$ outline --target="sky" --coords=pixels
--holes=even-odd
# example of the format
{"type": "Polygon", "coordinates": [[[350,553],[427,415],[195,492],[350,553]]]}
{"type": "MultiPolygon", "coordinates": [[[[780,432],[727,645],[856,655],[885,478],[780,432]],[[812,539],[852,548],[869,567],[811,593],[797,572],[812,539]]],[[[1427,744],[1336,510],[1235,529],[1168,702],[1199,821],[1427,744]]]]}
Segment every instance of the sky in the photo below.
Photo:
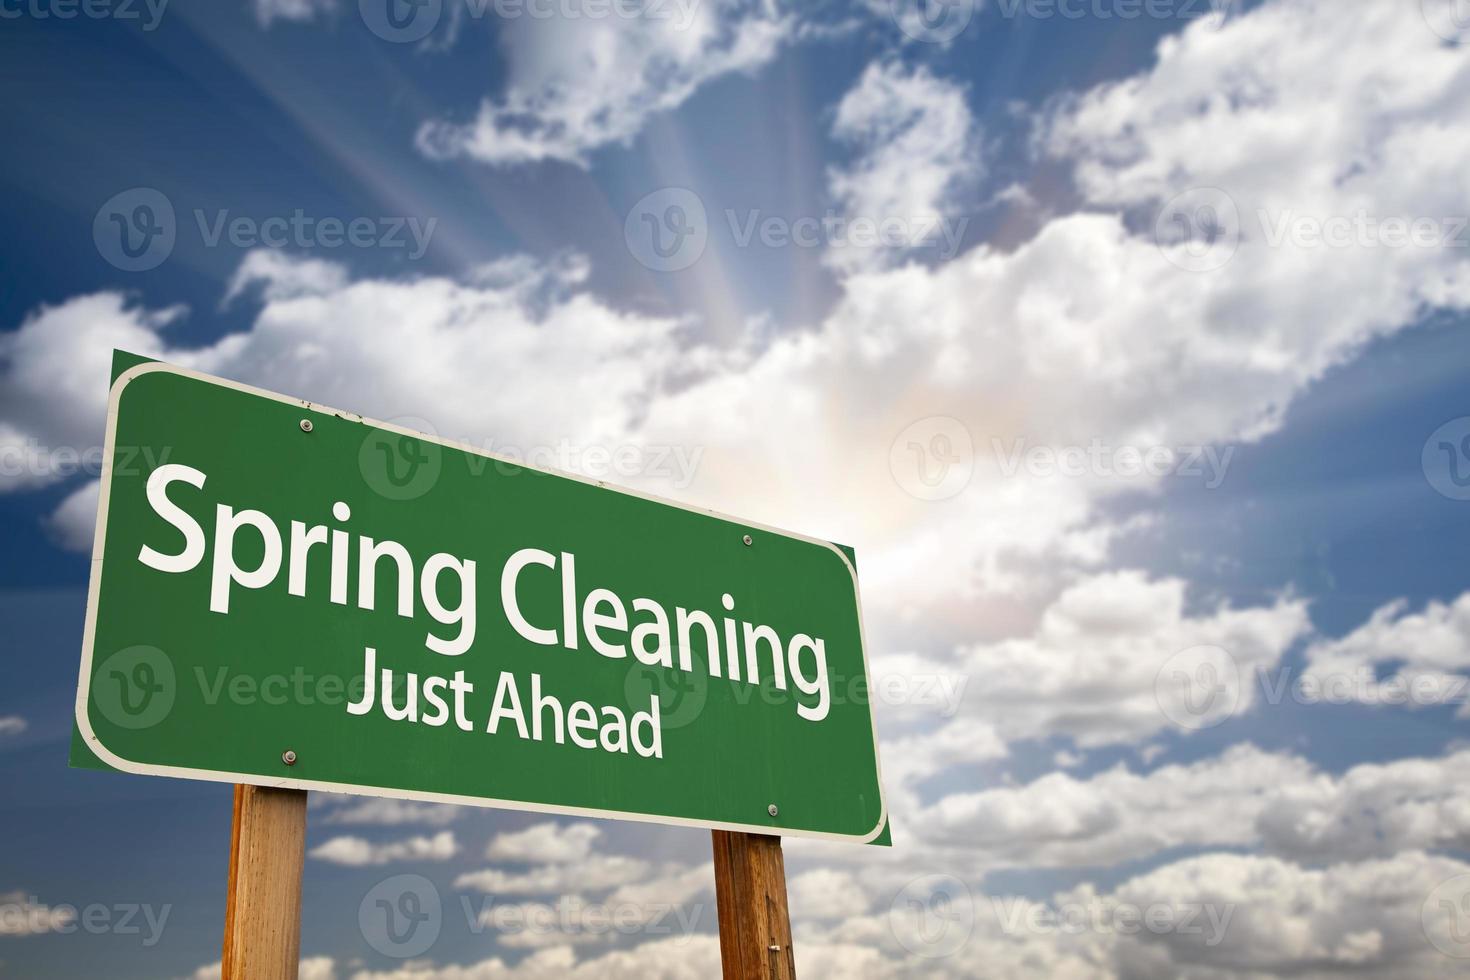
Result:
{"type": "MultiPolygon", "coordinates": [[[[1470,966],[1470,224],[1470,10],[1458,0],[877,0],[788,4],[767,0],[111,0],[0,0],[3,151],[0,155],[0,610],[0,977],[218,977],[232,799],[227,785],[67,768],[112,351],[119,349],[516,455],[555,453],[557,467],[847,545],[857,553],[893,848],[785,841],[797,972],[806,977],[1444,977],[1470,966]],[[600,472],[597,451],[624,449],[638,462],[630,472],[600,472]]],[[[313,980],[527,980],[546,977],[708,978],[720,962],[706,831],[312,793],[304,881],[301,976],[313,980]],[[377,901],[431,910],[407,935],[372,917],[377,901]]]]}

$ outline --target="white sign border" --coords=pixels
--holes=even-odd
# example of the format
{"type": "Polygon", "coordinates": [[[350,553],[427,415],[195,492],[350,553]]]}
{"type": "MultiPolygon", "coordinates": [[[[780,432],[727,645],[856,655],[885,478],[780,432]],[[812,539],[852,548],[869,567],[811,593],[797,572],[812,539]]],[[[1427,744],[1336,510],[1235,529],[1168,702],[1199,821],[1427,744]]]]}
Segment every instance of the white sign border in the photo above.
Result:
{"type": "Polygon", "coordinates": [[[772,825],[730,823],[635,812],[390,789],[383,787],[139,763],[118,756],[104,745],[91,726],[88,711],[98,598],[103,562],[118,411],[122,393],[133,380],[150,373],[169,373],[299,407],[304,411],[330,415],[497,461],[723,520],[744,528],[752,528],[825,547],[836,553],[851,574],[865,676],[871,678],[856,570],[841,549],[827,541],[797,534],[631,489],[510,459],[457,440],[449,440],[156,360],[131,367],[118,376],[109,393],[100,493],[93,548],[75,714],[76,724],[91,751],[112,767],[125,772],[148,775],[442,803],[549,814],[632,821],[665,825],[868,844],[881,835],[888,822],[872,697],[868,699],[880,809],[878,822],[868,834],[843,834],[772,825]]]}

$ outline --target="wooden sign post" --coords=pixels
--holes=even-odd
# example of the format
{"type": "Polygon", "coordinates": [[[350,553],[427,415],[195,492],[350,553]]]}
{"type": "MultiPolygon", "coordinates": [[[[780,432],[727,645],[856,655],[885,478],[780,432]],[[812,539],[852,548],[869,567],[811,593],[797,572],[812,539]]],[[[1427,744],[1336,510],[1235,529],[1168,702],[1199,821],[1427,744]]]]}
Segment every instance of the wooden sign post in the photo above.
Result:
{"type": "Polygon", "coordinates": [[[222,955],[222,980],[296,980],[300,957],[300,917],[306,819],[306,791],[237,784],[235,791],[227,903],[222,955]]]}
{"type": "Polygon", "coordinates": [[[712,836],[723,980],[794,980],[795,974],[782,851],[780,837],[714,830],[712,836]]]}

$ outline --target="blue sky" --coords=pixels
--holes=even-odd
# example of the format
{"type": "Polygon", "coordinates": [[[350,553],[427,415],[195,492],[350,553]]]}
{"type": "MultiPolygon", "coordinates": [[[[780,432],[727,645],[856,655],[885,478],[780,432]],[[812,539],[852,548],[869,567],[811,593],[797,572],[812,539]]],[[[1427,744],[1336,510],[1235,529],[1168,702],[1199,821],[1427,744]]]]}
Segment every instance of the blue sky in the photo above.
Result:
{"type": "MultiPolygon", "coordinates": [[[[1395,0],[1349,12],[1327,0],[1158,3],[1136,18],[1127,0],[1068,5],[1002,0],[934,6],[964,28],[924,30],[912,2],[646,4],[641,18],[489,13],[449,0],[424,40],[397,44],[374,34],[369,0],[168,3],[158,20],[46,16],[57,4],[0,3],[5,153],[0,158],[0,417],[3,645],[0,649],[0,976],[217,976],[230,810],[228,786],[66,769],[96,491],[92,473],[60,473],[61,454],[99,445],[113,347],[493,446],[680,447],[699,451],[693,474],[643,471],[621,483],[844,542],[858,549],[872,665],[907,693],[877,706],[894,849],[787,843],[798,966],[804,976],[1444,976],[1470,962],[1455,904],[1470,890],[1465,678],[1470,675],[1470,527],[1452,467],[1470,464],[1470,339],[1470,176],[1470,59],[1453,2],[1395,0]],[[141,272],[120,261],[109,230],[159,195],[173,210],[173,245],[141,272]],[[1174,926],[1140,933],[1016,925],[1015,903],[1062,916],[1160,908],[1174,926]],[[1198,713],[1165,682],[1203,659],[1236,679],[1220,711],[1198,713]],[[697,247],[662,267],[642,228],[673,228],[669,203],[692,206],[697,247]],[[904,460],[950,438],[952,479],[936,494],[904,460]],[[1414,706],[1376,703],[1386,682],[1419,677],[1439,685],[1414,706]],[[897,239],[844,247],[825,228],[890,221],[897,239]],[[321,220],[368,221],[372,245],[328,245],[321,220]],[[1123,448],[1170,453],[1167,473],[1117,473],[1123,448]],[[1346,704],[1269,693],[1305,682],[1347,682],[1346,704]],[[317,231],[274,248],[261,232],[299,213],[317,231]],[[960,684],[957,702],[935,705],[916,692],[935,677],[960,684]],[[1230,918],[1217,936],[1177,920],[1201,909],[1230,918]],[[94,936],[63,912],[102,906],[94,936]],[[1394,219],[1428,236],[1399,242],[1394,219]]],[[[323,797],[310,812],[302,977],[708,976],[718,959],[706,833],[428,806],[389,810],[323,797]],[[408,957],[361,926],[359,905],[402,875],[423,875],[445,903],[438,940],[408,957]],[[467,921],[461,901],[543,908],[567,898],[641,917],[625,936],[524,932],[467,921]]]]}

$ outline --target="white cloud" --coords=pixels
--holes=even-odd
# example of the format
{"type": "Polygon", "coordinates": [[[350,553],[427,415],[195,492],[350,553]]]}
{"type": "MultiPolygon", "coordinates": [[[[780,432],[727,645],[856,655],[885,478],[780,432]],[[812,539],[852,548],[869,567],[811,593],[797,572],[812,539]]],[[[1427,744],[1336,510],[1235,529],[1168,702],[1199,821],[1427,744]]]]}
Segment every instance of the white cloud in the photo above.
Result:
{"type": "Polygon", "coordinates": [[[0,892],[0,936],[23,936],[72,931],[76,928],[77,909],[69,905],[50,906],[40,902],[37,898],[22,891],[0,892]]]}
{"type": "Polygon", "coordinates": [[[976,867],[1029,866],[1103,866],[1145,857],[1176,847],[1248,845],[1256,841],[1255,820],[1267,796],[1285,782],[1306,779],[1313,771],[1302,759],[1263,752],[1247,744],[1230,748],[1223,756],[1186,766],[1167,766],[1143,776],[1118,766],[1084,780],[1062,773],[1049,774],[1023,787],[1001,787],[978,792],[949,794],[917,815],[915,828],[927,840],[963,849],[976,867]]]}
{"type": "MultiPolygon", "coordinates": [[[[1141,977],[1205,976],[1243,977],[1267,975],[1401,977],[1445,976],[1453,965],[1429,940],[1430,936],[1446,941],[1449,924],[1424,909],[1436,888],[1448,879],[1470,872],[1470,864],[1411,851],[1390,859],[1309,869],[1274,858],[1214,853],[1172,864],[1126,882],[1107,898],[1142,908],[1155,904],[1182,909],[1189,906],[1231,910],[1224,940],[1210,945],[1208,932],[1190,933],[1180,929],[1155,935],[1145,931],[1121,944],[1118,956],[1119,975],[1141,977]]],[[[1463,946],[1462,940],[1448,944],[1451,949],[1463,946]]]]}
{"type": "Polygon", "coordinates": [[[413,962],[385,971],[362,970],[353,974],[352,980],[564,980],[705,980],[719,973],[718,940],[709,936],[666,938],[645,943],[632,949],[611,951],[580,961],[570,945],[541,950],[512,965],[497,957],[462,966],[450,965],[436,967],[430,964],[413,962]]]}
{"type": "Polygon", "coordinates": [[[1044,612],[1034,635],[971,647],[962,661],[971,675],[984,681],[971,686],[966,706],[980,713],[1008,740],[1070,735],[1083,747],[1139,740],[1175,726],[1182,713],[1167,713],[1159,698],[1172,696],[1171,689],[1158,687],[1159,674],[1177,654],[1198,646],[1215,646],[1227,651],[1241,672],[1233,687],[1236,698],[1220,705],[1236,716],[1253,708],[1260,686],[1253,682],[1255,672],[1276,666],[1290,645],[1310,629],[1304,601],[1283,598],[1270,605],[1239,610],[1223,604],[1203,614],[1188,615],[1185,608],[1185,582],[1178,579],[1148,580],[1141,573],[1126,571],[1091,576],[1068,588],[1044,612]]]}
{"type": "MultiPolygon", "coordinates": [[[[336,980],[337,974],[334,961],[329,957],[317,956],[300,959],[298,967],[298,980],[336,980]]],[[[220,980],[222,973],[222,963],[216,962],[196,969],[186,980],[220,980]]]]}
{"type": "Polygon", "coordinates": [[[344,288],[349,283],[345,266],[327,260],[303,258],[272,249],[258,249],[248,253],[230,280],[223,302],[229,304],[254,286],[260,286],[265,300],[282,301],[304,296],[319,295],[344,288]]]}
{"type": "MultiPolygon", "coordinates": [[[[389,826],[412,824],[431,826],[444,826],[459,819],[465,808],[448,804],[424,803],[388,798],[347,798],[327,813],[322,822],[328,824],[370,825],[389,826]]],[[[313,798],[319,798],[320,794],[313,794],[313,798]]]]}
{"type": "MultiPolygon", "coordinates": [[[[829,926],[809,924],[798,930],[794,947],[799,975],[886,979],[918,976],[948,980],[976,977],[1163,980],[1184,975],[1209,980],[1247,980],[1276,974],[1321,979],[1346,973],[1371,978],[1430,978],[1453,974],[1455,963],[1436,948],[1464,949],[1464,940],[1432,901],[1443,884],[1470,873],[1470,864],[1409,851],[1390,859],[1309,868],[1276,858],[1214,852],[1185,859],[1130,878],[1109,892],[1083,886],[1038,901],[971,890],[927,926],[903,907],[847,916],[829,926]],[[936,945],[935,921],[963,931],[953,947],[936,945]]],[[[417,961],[387,970],[356,970],[352,980],[601,980],[703,980],[719,971],[718,939],[707,934],[661,939],[580,959],[570,943],[540,949],[513,965],[498,957],[458,966],[417,961]]],[[[218,976],[203,969],[195,980],[218,976]]]]}
{"type": "Polygon", "coordinates": [[[1362,764],[1335,778],[1327,775],[1287,782],[1266,796],[1256,823],[1266,849],[1308,862],[1390,855],[1403,850],[1470,849],[1470,752],[1461,751],[1439,759],[1407,759],[1385,764],[1362,764]]]}
{"type": "Polygon", "coordinates": [[[100,493],[100,482],[93,480],[82,485],[68,495],[47,519],[47,526],[59,546],[69,550],[81,552],[90,552],[93,544],[100,493]]]}
{"type": "Polygon", "coordinates": [[[8,716],[0,716],[0,736],[7,735],[15,735],[20,734],[27,730],[28,726],[27,722],[23,717],[16,715],[10,715],[8,716]]]}
{"type": "Polygon", "coordinates": [[[537,824],[520,831],[497,834],[487,845],[486,856],[491,859],[530,863],[567,863],[580,861],[590,856],[592,843],[601,836],[601,829],[594,824],[582,822],[563,825],[553,821],[537,824]]]}
{"type": "MultiPolygon", "coordinates": [[[[7,464],[14,458],[22,465],[0,467],[0,492],[49,484],[86,463],[89,450],[100,454],[112,350],[118,348],[149,356],[166,348],[161,334],[186,313],[181,306],[151,312],[137,306],[121,293],[104,292],[76,297],[56,306],[43,306],[25,318],[18,329],[0,334],[0,383],[0,452],[4,452],[7,464]],[[21,457],[29,442],[30,453],[21,457]]],[[[192,361],[188,352],[178,351],[182,364],[192,361]]]]}
{"type": "Polygon", "coordinates": [[[788,901],[791,907],[804,910],[808,918],[832,920],[865,914],[869,908],[869,900],[863,888],[851,872],[819,868],[787,877],[788,901]]]}
{"type": "Polygon", "coordinates": [[[306,22],[314,20],[318,15],[335,12],[337,5],[336,0],[253,0],[254,11],[259,25],[263,28],[268,28],[276,20],[295,22],[306,22]]]}
{"type": "Polygon", "coordinates": [[[377,842],[354,836],[341,836],[333,838],[308,851],[310,857],[332,863],[357,867],[379,865],[400,861],[443,861],[452,858],[458,851],[458,846],[452,831],[445,830],[431,837],[417,836],[395,841],[377,842]]]}
{"type": "Polygon", "coordinates": [[[490,860],[532,866],[522,871],[493,867],[461,874],[454,879],[454,888],[479,890],[490,895],[555,895],[581,897],[606,892],[602,905],[647,907],[686,902],[713,886],[712,872],[708,865],[692,867],[678,864],[662,864],[633,856],[593,853],[593,845],[601,837],[601,829],[587,821],[568,824],[547,821],[518,831],[498,834],[487,844],[486,855],[490,860]]]}
{"type": "Polygon", "coordinates": [[[508,876],[492,870],[459,876],[454,887],[482,889],[491,896],[479,904],[475,922],[495,931],[497,942],[509,948],[537,948],[606,943],[628,936],[653,937],[673,935],[683,942],[694,941],[701,930],[715,923],[712,865],[691,866],[671,863],[661,865],[617,855],[595,855],[572,864],[550,865],[519,876],[508,876]],[[557,895],[554,901],[503,902],[502,896],[525,894],[557,895]]]}
{"type": "Polygon", "coordinates": [[[794,22],[777,10],[773,0],[713,0],[701,3],[657,5],[657,14],[638,16],[519,17],[502,22],[499,36],[510,79],[502,97],[484,99],[477,115],[466,123],[437,119],[422,126],[416,139],[421,150],[434,158],[466,157],[501,166],[554,159],[586,166],[590,152],[608,144],[629,144],[652,115],[676,109],[704,84],[731,73],[755,71],[772,59],[794,22]]]}
{"type": "Polygon", "coordinates": [[[1304,863],[1389,856],[1405,850],[1470,849],[1470,751],[1435,759],[1407,759],[1385,764],[1360,764],[1339,775],[1321,772],[1301,758],[1238,743],[1217,757],[1138,774],[1121,765],[1085,778],[1054,772],[1023,786],[1002,786],[975,792],[952,792],[908,817],[909,828],[924,842],[963,852],[967,865],[977,873],[1008,866],[1106,866],[1184,847],[1256,847],[1304,863]]]}
{"type": "Polygon", "coordinates": [[[1366,622],[1342,638],[1318,640],[1306,650],[1307,666],[1298,690],[1336,701],[1354,700],[1370,704],[1418,707],[1441,704],[1458,704],[1460,717],[1470,714],[1470,613],[1470,592],[1448,604],[1431,600],[1420,613],[1409,612],[1407,603],[1401,600],[1379,607],[1366,622]]]}
{"type": "MultiPolygon", "coordinates": [[[[938,244],[937,225],[955,213],[953,194],[981,173],[976,133],[963,86],[934,76],[927,68],[909,69],[895,62],[871,64],[837,107],[833,128],[833,136],[857,147],[858,155],[848,166],[829,169],[829,186],[850,220],[860,218],[876,222],[892,219],[903,222],[904,244],[938,244]]],[[[829,257],[839,268],[854,269],[870,257],[862,249],[845,248],[829,257]]]]}
{"type": "Polygon", "coordinates": [[[618,855],[590,855],[573,863],[541,865],[522,872],[513,872],[492,868],[458,875],[454,882],[455,888],[472,888],[491,894],[558,894],[562,893],[599,891],[642,880],[649,872],[651,865],[642,859],[618,855]]]}

